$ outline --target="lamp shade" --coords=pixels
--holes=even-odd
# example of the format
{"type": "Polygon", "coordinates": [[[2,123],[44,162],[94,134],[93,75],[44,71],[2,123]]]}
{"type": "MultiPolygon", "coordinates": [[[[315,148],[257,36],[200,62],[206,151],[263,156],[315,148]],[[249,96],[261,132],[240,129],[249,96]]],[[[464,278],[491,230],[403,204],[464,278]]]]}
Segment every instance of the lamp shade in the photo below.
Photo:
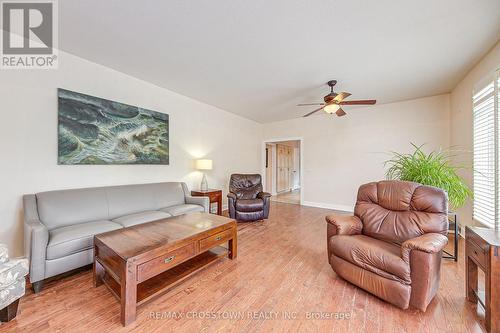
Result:
{"type": "Polygon", "coordinates": [[[197,161],[196,159],[195,168],[198,170],[212,170],[213,166],[212,160],[208,159],[198,159],[197,161]]]}

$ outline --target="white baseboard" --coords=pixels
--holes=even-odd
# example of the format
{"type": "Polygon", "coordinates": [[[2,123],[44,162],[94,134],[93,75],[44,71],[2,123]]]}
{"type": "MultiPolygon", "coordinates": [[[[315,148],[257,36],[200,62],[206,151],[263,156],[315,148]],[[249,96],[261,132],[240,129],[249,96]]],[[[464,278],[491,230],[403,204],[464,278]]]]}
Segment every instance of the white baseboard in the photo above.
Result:
{"type": "Polygon", "coordinates": [[[304,201],[303,200],[302,205],[306,206],[322,208],[349,212],[353,212],[354,210],[354,206],[325,203],[313,202],[308,201],[304,201]]]}

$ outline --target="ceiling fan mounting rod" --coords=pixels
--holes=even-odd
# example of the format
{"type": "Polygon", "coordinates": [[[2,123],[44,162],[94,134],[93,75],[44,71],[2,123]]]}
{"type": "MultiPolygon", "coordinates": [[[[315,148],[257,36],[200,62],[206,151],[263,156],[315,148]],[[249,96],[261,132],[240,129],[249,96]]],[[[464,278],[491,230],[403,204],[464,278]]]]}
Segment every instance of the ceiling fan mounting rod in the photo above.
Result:
{"type": "Polygon", "coordinates": [[[327,85],[331,87],[333,90],[333,85],[334,87],[337,83],[337,80],[331,80],[327,82],[327,85]]]}

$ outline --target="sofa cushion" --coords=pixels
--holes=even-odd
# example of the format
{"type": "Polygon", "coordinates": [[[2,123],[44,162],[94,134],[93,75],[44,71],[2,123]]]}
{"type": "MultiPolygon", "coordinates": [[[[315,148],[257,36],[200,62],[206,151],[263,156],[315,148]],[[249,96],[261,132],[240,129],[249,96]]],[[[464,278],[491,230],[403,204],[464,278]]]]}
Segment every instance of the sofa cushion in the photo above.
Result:
{"type": "Polygon", "coordinates": [[[172,216],[176,216],[189,213],[198,212],[204,212],[204,207],[199,205],[193,204],[179,204],[181,205],[176,205],[160,209],[160,211],[168,213],[172,215],[172,216]]]}
{"type": "Polygon", "coordinates": [[[236,210],[242,212],[252,212],[259,211],[263,210],[264,205],[264,201],[261,199],[237,199],[236,202],[236,210]]]}
{"type": "Polygon", "coordinates": [[[171,217],[172,215],[168,213],[160,211],[145,211],[137,213],[127,215],[114,219],[113,221],[125,227],[127,227],[135,225],[149,222],[165,218],[171,217]]]}
{"type": "Polygon", "coordinates": [[[185,195],[183,187],[183,183],[177,182],[168,182],[164,183],[144,184],[108,187],[106,190],[109,207],[109,219],[112,220],[120,217],[126,215],[148,211],[155,211],[161,208],[185,203],[185,195]]]}
{"type": "Polygon", "coordinates": [[[97,234],[122,228],[120,224],[104,220],[100,221],[87,222],[53,229],[54,230],[49,231],[49,240],[47,248],[47,260],[56,259],[75,253],[93,248],[93,236],[97,234]]]}
{"type": "Polygon", "coordinates": [[[337,235],[330,238],[330,244],[333,254],[358,266],[389,279],[398,281],[405,284],[411,284],[410,271],[410,266],[401,257],[401,250],[400,246],[373,238],[363,235],[337,235]]]}
{"type": "Polygon", "coordinates": [[[89,221],[110,220],[126,215],[147,211],[155,211],[161,208],[185,203],[185,196],[188,192],[186,184],[179,182],[165,182],[159,183],[116,186],[77,189],[43,192],[36,194],[38,212],[40,219],[49,230],[56,228],[77,224],[89,221]]]}
{"type": "Polygon", "coordinates": [[[38,212],[40,219],[49,230],[66,226],[73,225],[89,221],[93,221],[108,220],[108,208],[105,189],[101,188],[86,188],[84,189],[78,189],[44,192],[36,194],[38,212]]]}

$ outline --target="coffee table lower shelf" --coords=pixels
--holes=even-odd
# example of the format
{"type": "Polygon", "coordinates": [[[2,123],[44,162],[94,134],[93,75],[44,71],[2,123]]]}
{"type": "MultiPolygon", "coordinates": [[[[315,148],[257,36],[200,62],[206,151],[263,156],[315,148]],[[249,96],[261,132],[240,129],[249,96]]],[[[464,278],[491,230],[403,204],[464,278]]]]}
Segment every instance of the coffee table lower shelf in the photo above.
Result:
{"type": "MultiPolygon", "coordinates": [[[[228,256],[228,249],[220,246],[200,254],[176,266],[137,285],[137,306],[141,305],[167,292],[199,271],[220,259],[228,256]]],[[[102,281],[120,302],[121,296],[121,287],[117,278],[119,277],[113,277],[109,274],[109,270],[105,269],[102,281]]],[[[107,267],[100,262],[104,268],[107,267]]]]}
{"type": "Polygon", "coordinates": [[[193,213],[158,220],[100,234],[94,236],[94,286],[98,287],[104,283],[119,301],[121,306],[121,322],[124,327],[136,320],[136,310],[138,306],[168,291],[197,272],[225,256],[233,260],[237,258],[237,225],[235,220],[206,213],[193,213]]]}

